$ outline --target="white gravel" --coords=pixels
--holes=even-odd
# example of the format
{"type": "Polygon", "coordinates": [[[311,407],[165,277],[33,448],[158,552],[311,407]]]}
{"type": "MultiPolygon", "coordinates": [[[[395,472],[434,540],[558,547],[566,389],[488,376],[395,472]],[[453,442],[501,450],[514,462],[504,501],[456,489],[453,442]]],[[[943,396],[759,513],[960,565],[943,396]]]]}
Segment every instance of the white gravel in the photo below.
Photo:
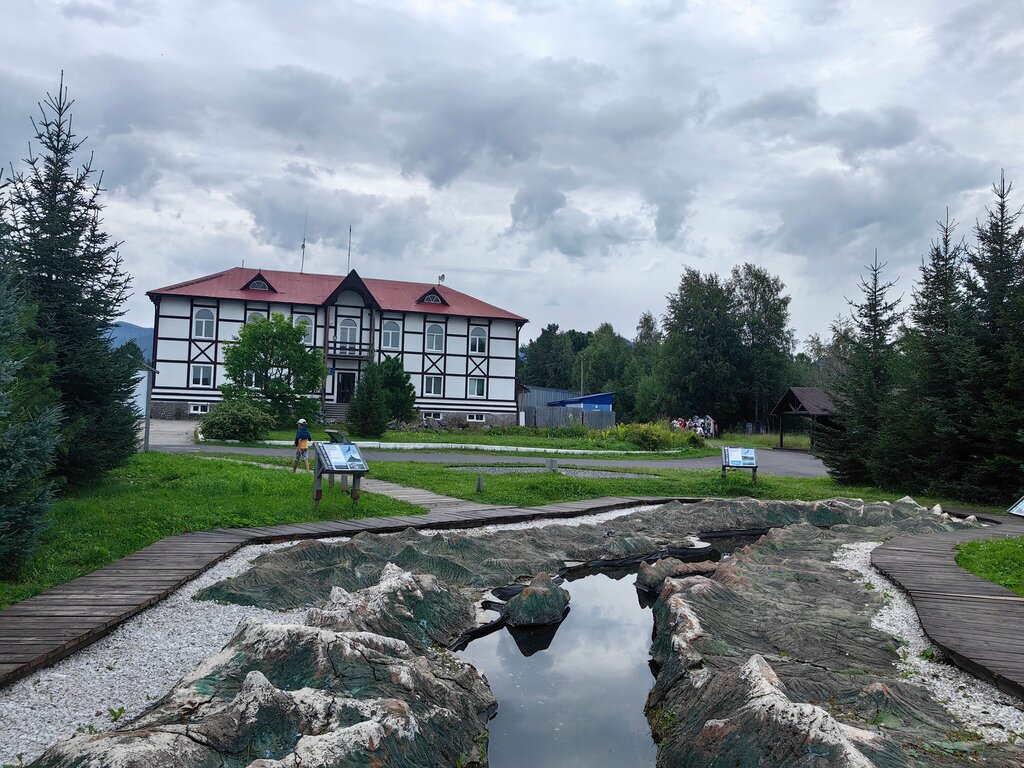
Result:
{"type": "Polygon", "coordinates": [[[927,688],[949,713],[979,733],[988,741],[1004,741],[1024,738],[1024,705],[991,685],[944,661],[925,635],[913,604],[900,588],[871,565],[870,554],[882,542],[867,542],[842,546],[837,552],[833,564],[859,574],[861,584],[871,583],[885,597],[885,604],[872,619],[871,624],[875,628],[905,640],[906,644],[901,650],[901,660],[897,664],[901,673],[911,681],[927,688]],[[922,658],[920,654],[930,649],[935,656],[932,660],[922,658]]]}
{"type": "MultiPolygon", "coordinates": [[[[265,553],[291,547],[294,542],[270,545],[248,546],[179,589],[168,598],[124,623],[109,635],[53,665],[0,690],[0,765],[32,762],[56,741],[70,736],[79,728],[106,731],[135,717],[168,692],[183,675],[225,645],[243,617],[267,618],[276,622],[304,621],[306,608],[281,613],[253,607],[191,600],[197,591],[223,579],[245,572],[256,558],[265,553]],[[123,706],[124,711],[115,722],[108,709],[117,712],[123,706]]],[[[598,523],[657,506],[647,505],[574,518],[548,519],[470,529],[455,529],[449,532],[476,533],[542,527],[553,524],[574,526],[598,523]]],[[[322,540],[328,543],[346,541],[348,536],[322,540]]]]}
{"type": "Polygon", "coordinates": [[[291,543],[246,547],[174,592],[171,596],[128,621],[107,636],[55,664],[0,690],[0,764],[30,762],[53,744],[81,729],[111,730],[116,724],[108,710],[125,709],[118,719],[122,723],[134,717],[164,695],[188,671],[205,658],[220,650],[233,634],[239,621],[247,616],[264,617],[276,621],[303,620],[306,609],[280,613],[257,608],[191,600],[197,590],[245,571],[259,554],[287,547],[291,543]]]}

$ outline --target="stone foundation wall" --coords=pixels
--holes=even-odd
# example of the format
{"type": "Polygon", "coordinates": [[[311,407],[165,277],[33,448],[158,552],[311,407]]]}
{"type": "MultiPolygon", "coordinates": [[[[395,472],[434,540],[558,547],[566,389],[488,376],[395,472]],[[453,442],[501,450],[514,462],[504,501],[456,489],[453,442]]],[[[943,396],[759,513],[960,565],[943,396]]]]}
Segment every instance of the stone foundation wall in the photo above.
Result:
{"type": "MultiPolygon", "coordinates": [[[[151,403],[151,418],[156,419],[179,420],[187,420],[198,421],[203,419],[207,414],[191,414],[189,411],[189,402],[169,401],[159,401],[153,400],[151,403]]],[[[217,403],[210,403],[210,409],[211,411],[216,407],[217,403]]]]}
{"type": "Polygon", "coordinates": [[[464,412],[457,412],[441,411],[442,419],[442,423],[447,425],[468,424],[478,427],[485,426],[515,426],[518,422],[518,414],[514,413],[494,413],[481,411],[485,416],[485,421],[481,422],[475,421],[471,422],[467,420],[467,414],[464,412]]]}

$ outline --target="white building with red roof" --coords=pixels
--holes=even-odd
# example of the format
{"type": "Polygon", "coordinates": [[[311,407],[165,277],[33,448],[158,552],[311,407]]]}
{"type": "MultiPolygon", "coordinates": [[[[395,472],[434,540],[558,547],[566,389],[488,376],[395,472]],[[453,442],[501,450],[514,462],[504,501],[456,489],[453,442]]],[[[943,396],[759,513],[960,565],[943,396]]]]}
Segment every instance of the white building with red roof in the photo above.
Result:
{"type": "Polygon", "coordinates": [[[219,386],[228,382],[223,366],[225,345],[235,339],[243,323],[279,313],[306,327],[307,345],[323,350],[329,374],[319,395],[328,420],[343,421],[355,385],[368,360],[400,357],[416,389],[416,406],[425,417],[481,423],[516,423],[516,380],[519,333],[527,319],[444,285],[361,278],[354,270],[345,277],[241,268],[232,269],[146,292],[155,305],[154,356],[158,370],[152,396],[153,415],[159,418],[184,418],[204,415],[220,398],[219,386]]]}

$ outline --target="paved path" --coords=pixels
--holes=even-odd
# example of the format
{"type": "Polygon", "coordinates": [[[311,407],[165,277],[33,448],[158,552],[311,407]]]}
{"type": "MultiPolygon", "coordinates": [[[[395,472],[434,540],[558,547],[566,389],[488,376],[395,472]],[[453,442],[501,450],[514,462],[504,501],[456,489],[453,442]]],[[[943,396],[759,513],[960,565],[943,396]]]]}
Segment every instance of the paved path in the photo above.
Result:
{"type": "Polygon", "coordinates": [[[427,514],[218,530],[168,537],[98,570],[0,611],[0,687],[54,662],[103,637],[120,624],[160,600],[213,565],[247,545],[351,535],[361,532],[396,532],[409,528],[454,528],[555,517],[571,517],[648,503],[663,503],[671,499],[643,497],[613,497],[526,508],[502,507],[475,503],[389,483],[364,479],[362,487],[368,492],[384,493],[431,509],[427,514]]]}
{"type": "Polygon", "coordinates": [[[1024,699],[1024,599],[1003,587],[974,575],[956,564],[956,545],[964,541],[1024,536],[1024,519],[1007,517],[990,527],[942,533],[898,537],[874,550],[871,558],[874,565],[908,592],[914,604],[926,635],[940,649],[957,665],[1017,697],[1024,699]]]}
{"type": "MultiPolygon", "coordinates": [[[[670,460],[571,458],[552,457],[543,458],[504,454],[469,453],[422,451],[388,451],[367,449],[360,452],[369,462],[400,461],[429,463],[522,464],[542,466],[550,458],[554,458],[563,466],[678,469],[721,468],[719,456],[690,459],[670,460]]],[[[760,449],[758,453],[759,475],[774,475],[797,478],[822,477],[828,475],[824,465],[815,457],[803,452],[760,449]]],[[[181,444],[159,445],[154,444],[153,449],[171,452],[196,452],[293,457],[294,450],[286,448],[263,448],[230,446],[181,444]]]]}

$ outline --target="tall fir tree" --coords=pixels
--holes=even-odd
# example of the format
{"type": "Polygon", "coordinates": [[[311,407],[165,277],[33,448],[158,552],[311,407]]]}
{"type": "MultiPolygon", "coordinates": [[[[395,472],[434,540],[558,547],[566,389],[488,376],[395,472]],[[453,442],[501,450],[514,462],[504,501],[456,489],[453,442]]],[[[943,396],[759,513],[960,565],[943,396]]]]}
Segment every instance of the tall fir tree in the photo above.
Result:
{"type": "Polygon", "coordinates": [[[1010,501],[1024,491],[1024,382],[1024,255],[1024,228],[1018,224],[1022,211],[1013,207],[1010,202],[1012,187],[1001,174],[1000,181],[992,186],[995,200],[984,221],[975,225],[976,244],[967,252],[970,271],[968,293],[976,321],[973,329],[974,343],[982,358],[978,371],[975,402],[966,416],[975,455],[965,483],[978,490],[978,497],[994,502],[1010,501]]]}
{"type": "Polygon", "coordinates": [[[132,399],[141,355],[134,344],[114,349],[108,337],[114,322],[122,313],[130,282],[118,250],[120,242],[112,241],[102,227],[102,175],[93,170],[91,157],[75,168],[75,158],[82,145],[72,130],[72,105],[62,78],[57,92],[40,104],[41,119],[32,123],[42,154],[28,156],[25,169],[15,174],[7,191],[11,228],[9,253],[36,314],[35,326],[29,330],[29,341],[52,349],[54,371],[51,382],[59,393],[63,414],[56,470],[73,484],[97,479],[107,471],[124,463],[136,449],[138,411],[132,399]]]}
{"type": "Polygon", "coordinates": [[[815,449],[833,478],[842,483],[870,483],[878,451],[878,436],[886,401],[893,393],[896,356],[894,336],[903,315],[898,311],[899,299],[890,302],[888,296],[895,283],[883,281],[881,274],[886,264],[879,264],[876,251],[873,263],[866,266],[869,276],[861,278],[860,287],[863,299],[860,303],[851,300],[853,327],[852,345],[847,363],[826,386],[837,411],[833,418],[835,427],[821,429],[815,449]]]}
{"type": "Polygon", "coordinates": [[[39,535],[45,527],[52,500],[52,484],[48,477],[52,468],[60,409],[52,405],[35,406],[38,393],[18,385],[23,371],[23,354],[26,350],[25,339],[32,320],[32,314],[16,284],[11,262],[4,251],[3,235],[0,231],[0,581],[15,577],[34,550],[39,535]]]}
{"type": "Polygon", "coordinates": [[[902,353],[892,394],[884,404],[872,474],[875,482],[882,486],[966,497],[975,495],[964,484],[974,450],[965,417],[972,411],[980,358],[970,334],[972,315],[966,296],[966,244],[955,236],[956,223],[949,219],[948,212],[944,221],[938,222],[938,234],[920,268],[920,276],[909,312],[910,326],[904,329],[899,344],[902,353]]]}

